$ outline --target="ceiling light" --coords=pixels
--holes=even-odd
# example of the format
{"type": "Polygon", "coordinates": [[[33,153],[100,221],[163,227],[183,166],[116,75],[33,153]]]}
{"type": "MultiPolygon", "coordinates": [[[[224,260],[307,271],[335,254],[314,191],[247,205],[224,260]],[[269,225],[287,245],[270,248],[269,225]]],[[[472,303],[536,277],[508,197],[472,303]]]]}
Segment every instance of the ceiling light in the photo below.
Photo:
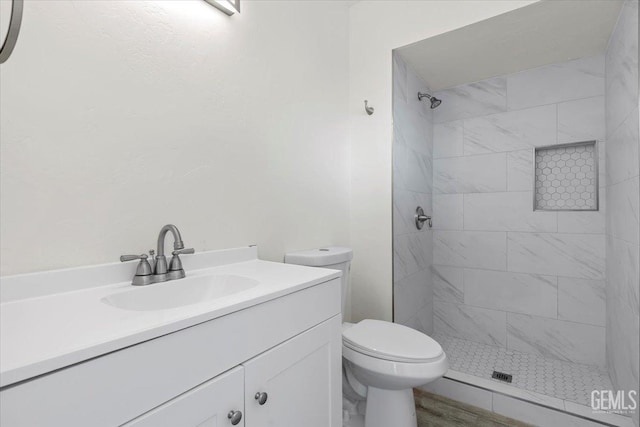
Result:
{"type": "Polygon", "coordinates": [[[240,13],[240,0],[204,0],[218,9],[222,11],[229,16],[230,16],[237,12],[240,13]]]}

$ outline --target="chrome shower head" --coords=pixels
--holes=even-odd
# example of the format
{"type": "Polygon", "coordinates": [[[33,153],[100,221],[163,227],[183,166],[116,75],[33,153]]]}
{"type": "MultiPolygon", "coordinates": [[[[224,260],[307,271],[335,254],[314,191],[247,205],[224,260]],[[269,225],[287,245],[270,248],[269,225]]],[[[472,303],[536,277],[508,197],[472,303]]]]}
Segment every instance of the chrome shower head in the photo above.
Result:
{"type": "Polygon", "coordinates": [[[430,99],[431,104],[430,108],[433,109],[437,108],[442,102],[443,101],[429,94],[418,92],[418,98],[420,102],[425,97],[429,99],[430,99]]]}

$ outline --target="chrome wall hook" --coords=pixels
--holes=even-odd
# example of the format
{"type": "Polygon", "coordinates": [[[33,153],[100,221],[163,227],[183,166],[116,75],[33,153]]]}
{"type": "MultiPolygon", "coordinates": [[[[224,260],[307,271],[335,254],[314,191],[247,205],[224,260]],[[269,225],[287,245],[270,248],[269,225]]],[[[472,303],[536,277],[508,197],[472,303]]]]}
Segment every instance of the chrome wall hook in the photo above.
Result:
{"type": "Polygon", "coordinates": [[[374,108],[368,106],[368,101],[366,100],[364,100],[365,110],[368,115],[372,115],[374,112],[374,108]]]}

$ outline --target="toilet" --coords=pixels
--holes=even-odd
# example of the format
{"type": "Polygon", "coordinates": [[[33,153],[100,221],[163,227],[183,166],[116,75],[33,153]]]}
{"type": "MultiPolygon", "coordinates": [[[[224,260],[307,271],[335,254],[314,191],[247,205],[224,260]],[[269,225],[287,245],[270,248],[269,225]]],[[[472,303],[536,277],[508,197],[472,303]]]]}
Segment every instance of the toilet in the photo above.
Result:
{"type": "MultiPolygon", "coordinates": [[[[448,368],[447,358],[441,346],[429,336],[405,326],[385,321],[366,319],[354,324],[343,322],[342,333],[343,381],[343,402],[350,403],[352,408],[358,407],[354,400],[366,401],[366,408],[364,412],[364,427],[417,427],[416,414],[412,388],[431,382],[443,376],[448,368]]],[[[340,247],[327,247],[285,254],[285,263],[342,270],[342,311],[344,314],[349,293],[349,281],[350,263],[354,253],[350,248],[340,247]]],[[[349,422],[349,411],[345,410],[345,426],[362,426],[361,421],[349,422]]]]}

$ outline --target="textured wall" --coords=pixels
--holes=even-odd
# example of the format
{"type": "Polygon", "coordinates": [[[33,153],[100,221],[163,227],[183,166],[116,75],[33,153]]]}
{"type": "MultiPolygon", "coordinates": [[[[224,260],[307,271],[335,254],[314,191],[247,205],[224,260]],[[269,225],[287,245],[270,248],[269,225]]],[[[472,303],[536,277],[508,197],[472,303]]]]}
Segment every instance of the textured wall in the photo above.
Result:
{"type": "Polygon", "coordinates": [[[229,18],[203,1],[26,1],[22,29],[13,55],[1,68],[1,227],[2,274],[8,274],[114,261],[123,253],[140,253],[154,246],[160,226],[170,222],[180,226],[186,244],[200,250],[259,244],[260,257],[280,262],[285,251],[334,244],[349,245],[348,56],[348,5],[337,2],[243,2],[242,13],[229,18]]]}
{"type": "Polygon", "coordinates": [[[605,203],[601,203],[599,212],[533,212],[533,147],[598,139],[600,146],[600,187],[604,187],[604,89],[604,55],[537,68],[456,87],[435,93],[444,102],[434,113],[434,172],[433,185],[434,239],[434,331],[480,342],[561,359],[605,366],[605,203]]]}
{"type": "Polygon", "coordinates": [[[394,321],[430,334],[433,329],[433,310],[431,274],[430,270],[433,258],[432,241],[432,232],[426,223],[422,230],[417,230],[414,220],[416,206],[421,206],[427,215],[431,215],[433,127],[432,111],[428,100],[418,101],[417,92],[431,92],[426,85],[398,54],[394,54],[393,87],[393,105],[394,127],[393,153],[393,226],[394,262],[394,321]]]}
{"type": "MultiPolygon", "coordinates": [[[[607,171],[607,242],[606,246],[607,266],[607,360],[612,380],[617,388],[625,390],[639,389],[639,348],[640,240],[640,185],[638,85],[638,1],[631,0],[625,3],[610,41],[606,56],[606,130],[608,143],[606,149],[607,171]]],[[[634,418],[637,426],[640,411],[636,410],[634,418]]]]}

